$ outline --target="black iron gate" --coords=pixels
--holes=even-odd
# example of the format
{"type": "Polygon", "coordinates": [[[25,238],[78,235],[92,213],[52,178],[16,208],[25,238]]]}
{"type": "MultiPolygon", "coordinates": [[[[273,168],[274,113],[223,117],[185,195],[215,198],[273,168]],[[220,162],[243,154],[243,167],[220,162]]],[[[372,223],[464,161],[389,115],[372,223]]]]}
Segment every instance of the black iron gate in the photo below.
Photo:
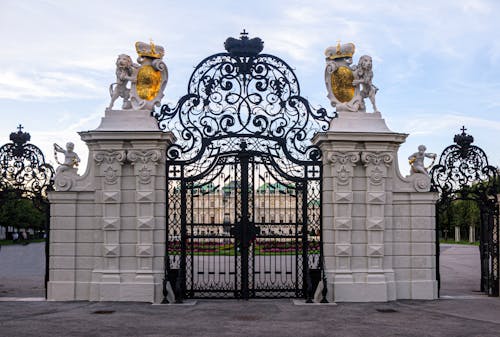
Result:
{"type": "Polygon", "coordinates": [[[455,144],[447,147],[440,156],[439,164],[433,167],[430,173],[432,180],[432,190],[439,192],[439,198],[436,207],[436,263],[438,284],[440,287],[439,256],[439,240],[441,233],[444,214],[454,201],[461,200],[470,200],[475,202],[479,208],[480,212],[479,224],[480,228],[480,261],[481,265],[480,290],[491,296],[499,296],[499,206],[497,196],[497,186],[498,182],[497,169],[489,164],[485,152],[473,144],[473,137],[465,132],[464,126],[461,134],[455,135],[454,140],[455,144]]]}
{"type": "Polygon", "coordinates": [[[165,287],[166,296],[168,279],[178,302],[185,298],[204,297],[219,298],[230,297],[246,299],[256,297],[304,297],[310,299],[318,283],[324,279],[321,238],[321,153],[310,141],[315,132],[327,129],[330,119],[335,117],[324,109],[314,110],[300,94],[299,83],[293,71],[284,61],[273,55],[261,54],[263,43],[259,38],[249,39],[244,31],[239,39],[228,38],[225,43],[226,52],[209,56],[196,67],[189,81],[188,92],[174,108],[164,104],[159,112],[154,113],[162,129],[174,132],[178,141],[167,149],[167,182],[166,191],[167,205],[165,287]]]}
{"type": "MultiPolygon", "coordinates": [[[[45,289],[47,292],[47,285],[49,274],[49,262],[50,206],[47,197],[47,192],[53,190],[55,173],[53,167],[45,162],[45,158],[41,150],[35,145],[28,143],[31,137],[29,133],[22,131],[23,127],[20,124],[17,132],[11,132],[10,137],[11,143],[7,143],[0,147],[0,206],[4,206],[9,202],[20,202],[20,200],[30,200],[35,208],[44,214],[45,256],[45,289]]],[[[14,226],[19,224],[11,224],[14,226]]]]}

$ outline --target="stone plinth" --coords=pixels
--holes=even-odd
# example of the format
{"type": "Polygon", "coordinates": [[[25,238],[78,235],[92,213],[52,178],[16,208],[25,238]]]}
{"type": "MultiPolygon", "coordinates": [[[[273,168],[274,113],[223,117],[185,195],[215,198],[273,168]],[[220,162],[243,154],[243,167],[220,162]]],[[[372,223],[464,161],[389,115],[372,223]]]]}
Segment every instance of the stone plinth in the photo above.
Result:
{"type": "Polygon", "coordinates": [[[355,113],[346,113],[333,120],[329,132],[317,134],[312,141],[321,148],[323,155],[323,229],[325,264],[330,300],[346,302],[389,301],[399,299],[437,299],[437,286],[435,271],[435,257],[434,206],[438,195],[430,192],[430,177],[419,173],[403,179],[399,172],[397,154],[400,145],[408,135],[390,131],[379,114],[355,113]]]}
{"type": "Polygon", "coordinates": [[[107,110],[100,126],[94,131],[81,132],[80,136],[90,149],[87,170],[83,176],[67,175],[58,177],[55,192],[50,192],[51,216],[50,277],[48,288],[48,300],[130,301],[161,302],[165,244],[165,149],[173,140],[173,135],[159,130],[155,121],[146,111],[119,111],[107,110]]]}

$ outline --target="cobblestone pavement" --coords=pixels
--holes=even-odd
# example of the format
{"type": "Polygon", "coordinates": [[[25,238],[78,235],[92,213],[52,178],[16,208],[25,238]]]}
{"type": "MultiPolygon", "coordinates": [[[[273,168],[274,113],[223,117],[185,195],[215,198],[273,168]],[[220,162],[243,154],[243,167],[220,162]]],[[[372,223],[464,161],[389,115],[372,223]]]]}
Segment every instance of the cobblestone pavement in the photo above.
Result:
{"type": "MultiPolygon", "coordinates": [[[[0,336],[209,336],[343,336],[455,336],[500,336],[500,299],[490,298],[477,292],[479,285],[477,261],[477,247],[442,245],[443,299],[435,301],[398,301],[387,303],[340,303],[335,306],[304,305],[296,306],[289,300],[202,300],[193,305],[152,305],[144,303],[7,301],[5,293],[0,293],[0,336]]],[[[25,290],[16,289],[14,280],[25,280],[22,286],[40,287],[43,282],[43,244],[31,244],[27,246],[3,247],[0,253],[0,289],[13,289],[6,296],[26,296],[27,292],[35,296],[37,289],[25,290]],[[42,262],[36,268],[27,262],[37,260],[42,262]],[[23,262],[19,262],[18,252],[21,252],[23,262]],[[14,267],[9,265],[8,261],[14,262],[14,267]]]]}

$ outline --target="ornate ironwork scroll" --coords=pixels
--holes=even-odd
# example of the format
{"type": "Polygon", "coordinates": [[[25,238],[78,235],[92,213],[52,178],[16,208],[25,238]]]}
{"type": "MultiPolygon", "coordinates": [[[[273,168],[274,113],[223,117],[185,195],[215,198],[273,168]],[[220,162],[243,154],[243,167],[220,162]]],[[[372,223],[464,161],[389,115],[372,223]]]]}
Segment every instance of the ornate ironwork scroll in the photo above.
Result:
{"type": "Polygon", "coordinates": [[[160,111],[153,112],[161,129],[173,132],[178,140],[167,149],[167,256],[165,270],[178,299],[184,297],[274,297],[279,296],[312,297],[314,270],[322,271],[320,198],[321,194],[321,151],[310,142],[317,131],[326,131],[334,114],[322,108],[314,109],[300,93],[299,83],[291,67],[275,55],[261,54],[264,42],[258,38],[249,39],[244,31],[239,39],[228,38],[225,43],[226,52],[207,57],[196,67],[189,80],[188,91],[175,106],[163,105],[160,111]]]}
{"type": "Polygon", "coordinates": [[[46,199],[46,192],[52,190],[54,177],[55,173],[53,167],[45,162],[45,157],[41,150],[35,145],[28,143],[30,139],[30,134],[22,131],[22,127],[20,124],[18,131],[10,134],[11,143],[4,144],[0,149],[0,189],[3,191],[10,190],[19,194],[20,197],[37,200],[46,199]]]}
{"type": "Polygon", "coordinates": [[[10,137],[11,143],[7,143],[0,147],[0,203],[2,203],[8,198],[12,197],[32,200],[34,206],[45,214],[45,223],[46,243],[45,247],[46,259],[45,285],[47,285],[48,279],[49,255],[49,231],[50,209],[47,197],[47,192],[53,190],[55,172],[52,166],[46,163],[44,155],[38,147],[29,143],[31,137],[29,133],[22,131],[23,127],[19,124],[17,132],[11,132],[10,137]]]}
{"type": "Polygon", "coordinates": [[[499,207],[497,195],[498,174],[497,169],[489,164],[487,156],[481,148],[472,144],[474,140],[472,136],[466,133],[463,126],[460,134],[455,135],[454,144],[447,147],[441,154],[438,165],[434,166],[430,172],[432,185],[431,190],[439,193],[439,199],[436,206],[436,235],[437,275],[438,281],[440,281],[439,270],[439,255],[440,217],[444,210],[455,200],[471,200],[476,202],[481,212],[480,237],[481,277],[481,291],[485,292],[492,296],[499,296],[499,207]]]}

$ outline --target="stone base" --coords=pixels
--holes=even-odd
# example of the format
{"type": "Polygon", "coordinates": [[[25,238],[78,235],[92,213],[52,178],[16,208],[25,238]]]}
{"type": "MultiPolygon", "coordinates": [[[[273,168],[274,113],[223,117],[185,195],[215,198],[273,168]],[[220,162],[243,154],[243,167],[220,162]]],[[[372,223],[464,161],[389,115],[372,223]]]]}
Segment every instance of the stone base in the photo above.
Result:
{"type": "Polygon", "coordinates": [[[389,271],[389,273],[377,275],[359,275],[354,277],[350,274],[340,274],[328,277],[333,282],[328,282],[328,287],[329,301],[331,300],[337,302],[383,302],[392,301],[397,299],[393,273],[389,271]],[[364,279],[359,281],[354,280],[360,278],[364,279]]]}
{"type": "Polygon", "coordinates": [[[70,281],[49,281],[47,287],[47,299],[53,301],[68,301],[75,300],[75,283],[70,281]]]}
{"type": "Polygon", "coordinates": [[[380,112],[369,113],[363,112],[355,112],[343,111],[338,113],[338,118],[333,119],[331,123],[329,131],[338,132],[359,132],[370,133],[375,132],[388,133],[392,132],[387,126],[384,119],[381,116],[380,112]]]}
{"type": "Polygon", "coordinates": [[[396,286],[397,296],[398,299],[406,299],[429,300],[438,299],[437,292],[437,281],[399,281],[396,286]]]}
{"type": "Polygon", "coordinates": [[[99,127],[95,131],[126,131],[130,132],[131,130],[136,131],[159,131],[156,119],[151,116],[151,112],[147,110],[114,110],[106,109],[105,115],[101,120],[99,127]]]}
{"type": "Polygon", "coordinates": [[[91,301],[130,301],[156,303],[160,303],[163,299],[162,290],[162,284],[160,276],[155,278],[152,274],[138,274],[132,279],[127,281],[121,280],[119,271],[115,274],[96,272],[93,276],[94,281],[86,284],[90,291],[86,298],[91,301]]]}
{"type": "Polygon", "coordinates": [[[137,282],[131,283],[109,283],[101,283],[91,284],[91,287],[96,290],[94,295],[96,296],[90,298],[91,301],[126,301],[147,302],[152,303],[157,302],[154,297],[156,284],[150,283],[141,283],[137,282]]]}
{"type": "Polygon", "coordinates": [[[387,285],[384,281],[380,283],[342,283],[332,284],[333,296],[335,302],[385,302],[389,301],[387,293],[387,285]]]}

